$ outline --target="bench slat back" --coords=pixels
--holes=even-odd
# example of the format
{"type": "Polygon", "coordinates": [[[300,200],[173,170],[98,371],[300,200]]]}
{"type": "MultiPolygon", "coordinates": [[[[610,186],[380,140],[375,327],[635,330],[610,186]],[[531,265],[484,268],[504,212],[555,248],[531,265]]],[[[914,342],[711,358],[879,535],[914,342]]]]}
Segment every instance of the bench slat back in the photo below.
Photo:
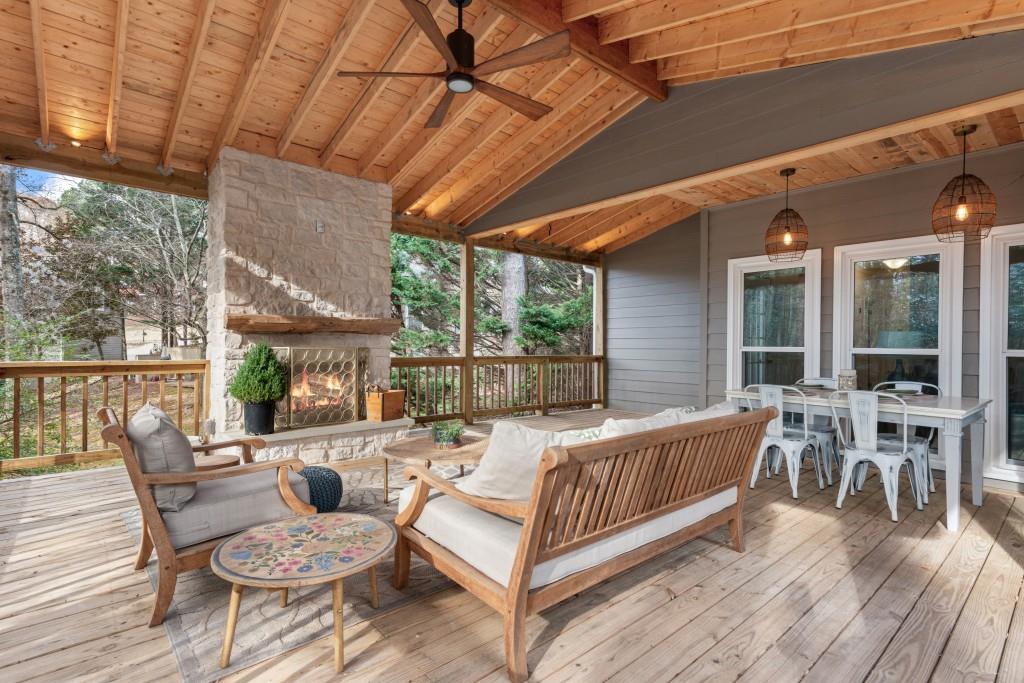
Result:
{"type": "Polygon", "coordinates": [[[547,504],[537,515],[541,525],[536,563],[542,562],[694,503],[732,487],[738,487],[737,503],[741,502],[746,489],[741,483],[749,481],[751,468],[768,423],[776,413],[768,409],[717,418],[621,437],[565,447],[555,466],[546,476],[554,478],[547,504]]]}

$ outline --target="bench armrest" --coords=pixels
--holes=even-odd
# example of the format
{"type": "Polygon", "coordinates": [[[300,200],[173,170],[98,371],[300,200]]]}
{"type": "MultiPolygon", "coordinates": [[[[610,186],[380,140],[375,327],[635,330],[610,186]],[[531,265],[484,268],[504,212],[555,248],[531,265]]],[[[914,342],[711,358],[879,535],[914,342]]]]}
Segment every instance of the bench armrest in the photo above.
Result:
{"type": "Polygon", "coordinates": [[[475,508],[495,514],[523,519],[528,516],[529,500],[511,500],[481,497],[468,494],[460,490],[451,482],[421,466],[409,466],[404,471],[406,478],[416,480],[415,489],[412,502],[397,516],[395,523],[399,526],[411,526],[421,513],[426,503],[431,489],[438,491],[475,508]]]}

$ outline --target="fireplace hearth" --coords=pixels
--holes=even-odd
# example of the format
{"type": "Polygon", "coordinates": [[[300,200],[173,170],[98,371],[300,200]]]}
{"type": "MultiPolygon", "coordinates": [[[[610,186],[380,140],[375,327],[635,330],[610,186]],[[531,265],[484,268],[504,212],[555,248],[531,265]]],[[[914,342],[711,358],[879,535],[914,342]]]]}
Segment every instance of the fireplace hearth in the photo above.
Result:
{"type": "Polygon", "coordinates": [[[364,388],[366,381],[368,348],[318,347],[311,348],[295,347],[275,348],[279,357],[289,370],[289,393],[277,404],[275,428],[283,429],[346,423],[363,419],[365,415],[364,388]]]}

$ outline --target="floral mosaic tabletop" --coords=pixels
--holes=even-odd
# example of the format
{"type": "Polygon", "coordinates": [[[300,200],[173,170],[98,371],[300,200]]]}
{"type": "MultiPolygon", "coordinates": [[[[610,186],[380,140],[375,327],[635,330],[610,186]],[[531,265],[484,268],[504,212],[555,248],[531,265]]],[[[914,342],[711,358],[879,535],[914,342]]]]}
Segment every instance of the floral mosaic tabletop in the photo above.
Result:
{"type": "Polygon", "coordinates": [[[328,582],[366,570],[378,563],[396,544],[396,531],[392,525],[367,515],[344,513],[329,513],[295,517],[243,531],[219,544],[211,557],[211,568],[215,574],[232,583],[261,587],[281,587],[310,585],[328,582]]]}

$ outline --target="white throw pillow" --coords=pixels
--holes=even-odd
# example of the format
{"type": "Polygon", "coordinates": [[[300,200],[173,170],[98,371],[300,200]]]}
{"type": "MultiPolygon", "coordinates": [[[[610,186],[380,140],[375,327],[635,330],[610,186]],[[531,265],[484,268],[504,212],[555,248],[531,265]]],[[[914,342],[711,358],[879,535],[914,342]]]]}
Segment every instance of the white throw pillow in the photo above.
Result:
{"type": "MultiPolygon", "coordinates": [[[[168,415],[157,407],[147,403],[132,417],[125,430],[144,473],[181,473],[195,471],[195,464],[192,447],[186,435],[180,431],[168,415]]],[[[165,511],[180,511],[195,494],[196,484],[162,485],[154,487],[154,496],[158,509],[165,511]]]]}
{"type": "Polygon", "coordinates": [[[693,413],[696,408],[690,407],[684,408],[670,408],[656,414],[642,418],[626,419],[618,419],[610,418],[606,420],[601,429],[601,438],[608,438],[643,432],[676,425],[686,421],[686,416],[693,413]]]}
{"type": "Polygon", "coordinates": [[[455,485],[467,494],[481,497],[520,500],[524,500],[530,497],[538,465],[544,450],[551,446],[572,444],[593,439],[592,430],[579,430],[563,432],[552,432],[533,429],[512,421],[499,421],[494,425],[488,446],[475,470],[455,485]]]}

